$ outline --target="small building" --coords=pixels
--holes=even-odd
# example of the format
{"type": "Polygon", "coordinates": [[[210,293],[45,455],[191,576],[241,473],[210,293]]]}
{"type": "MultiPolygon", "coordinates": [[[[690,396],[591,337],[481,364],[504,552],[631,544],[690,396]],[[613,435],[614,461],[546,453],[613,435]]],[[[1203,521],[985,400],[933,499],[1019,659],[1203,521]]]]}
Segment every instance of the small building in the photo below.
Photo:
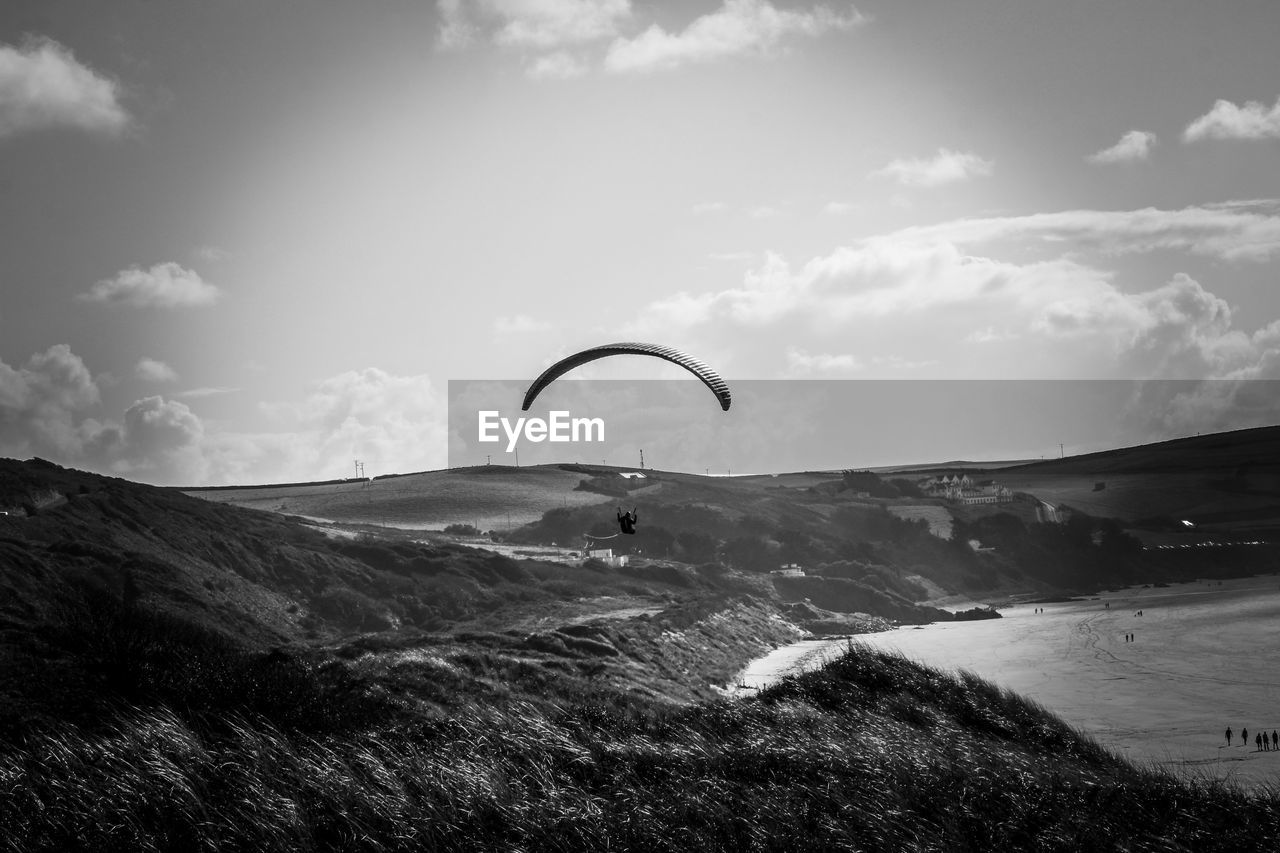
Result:
{"type": "Polygon", "coordinates": [[[628,555],[614,555],[613,549],[597,549],[586,551],[586,559],[597,559],[614,568],[626,566],[628,562],[628,555]]]}
{"type": "Polygon", "coordinates": [[[647,475],[642,472],[636,471],[631,471],[627,472],[620,472],[618,476],[628,479],[647,479],[647,475]]]}
{"type": "Polygon", "coordinates": [[[771,570],[769,574],[778,576],[799,577],[805,576],[804,570],[799,564],[791,563],[782,565],[779,569],[771,570]]]}

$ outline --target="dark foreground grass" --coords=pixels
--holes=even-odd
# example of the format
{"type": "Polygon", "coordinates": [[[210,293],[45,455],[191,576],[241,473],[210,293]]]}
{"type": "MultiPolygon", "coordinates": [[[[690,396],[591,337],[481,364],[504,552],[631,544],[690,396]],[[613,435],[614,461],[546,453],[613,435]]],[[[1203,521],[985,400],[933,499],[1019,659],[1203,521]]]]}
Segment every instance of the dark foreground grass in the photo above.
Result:
{"type": "Polygon", "coordinates": [[[549,701],[460,706],[435,715],[403,714],[357,729],[320,733],[282,727],[260,716],[232,714],[211,725],[164,706],[118,710],[110,720],[30,734],[0,750],[0,850],[806,850],[1194,850],[1273,850],[1280,841],[1280,799],[1215,783],[1189,783],[1123,763],[1032,704],[973,677],[951,677],[892,656],[857,648],[827,668],[781,684],[750,700],[671,706],[615,695],[568,694],[549,701]]]}

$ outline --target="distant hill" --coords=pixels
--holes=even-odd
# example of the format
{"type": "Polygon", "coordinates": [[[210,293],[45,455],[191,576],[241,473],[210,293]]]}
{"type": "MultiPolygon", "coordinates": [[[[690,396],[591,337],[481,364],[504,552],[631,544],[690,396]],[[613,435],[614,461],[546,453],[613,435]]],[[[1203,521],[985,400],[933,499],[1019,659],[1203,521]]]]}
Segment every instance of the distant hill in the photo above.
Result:
{"type": "Polygon", "coordinates": [[[1163,474],[1197,472],[1262,473],[1280,473],[1280,425],[1185,437],[1148,444],[1033,462],[1006,469],[1002,473],[1025,473],[1066,475],[1118,473],[1143,474],[1163,474]]]}
{"type": "Polygon", "coordinates": [[[1094,515],[1116,517],[1131,523],[1154,520],[1189,520],[1202,528],[1229,531],[1280,529],[1280,426],[1204,435],[1032,463],[999,471],[995,476],[1010,488],[1030,493],[1053,504],[1065,504],[1094,515]]]}

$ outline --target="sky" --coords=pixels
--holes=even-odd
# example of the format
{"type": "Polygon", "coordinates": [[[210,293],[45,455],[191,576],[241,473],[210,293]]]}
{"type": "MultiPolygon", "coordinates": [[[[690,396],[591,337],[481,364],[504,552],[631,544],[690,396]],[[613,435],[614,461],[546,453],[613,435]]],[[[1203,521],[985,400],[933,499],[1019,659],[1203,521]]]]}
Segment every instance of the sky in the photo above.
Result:
{"type": "MultiPolygon", "coordinates": [[[[247,484],[351,476],[359,459],[368,475],[434,469],[448,464],[448,382],[462,379],[527,380],[574,350],[622,339],[674,345],[713,365],[728,380],[1280,379],[1280,50],[1280,5],[1270,0],[1209,4],[1179,0],[950,0],[829,2],[578,0],[165,0],[7,0],[0,20],[0,452],[160,484],[247,484]]],[[[1227,428],[1280,422],[1280,406],[1217,395],[1152,423],[1150,438],[1206,427],[1227,428]]],[[[580,368],[582,378],[673,378],[675,367],[625,357],[580,368]]],[[[1084,445],[1059,429],[1041,452],[1084,445]]],[[[762,447],[753,469],[785,461],[762,447]]]]}

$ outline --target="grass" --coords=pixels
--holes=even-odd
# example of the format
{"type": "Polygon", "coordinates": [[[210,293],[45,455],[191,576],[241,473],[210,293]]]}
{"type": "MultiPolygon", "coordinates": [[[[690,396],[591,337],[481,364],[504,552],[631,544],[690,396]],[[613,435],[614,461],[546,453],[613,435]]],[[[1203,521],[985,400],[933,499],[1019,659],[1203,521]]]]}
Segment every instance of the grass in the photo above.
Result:
{"type": "Polygon", "coordinates": [[[0,527],[0,850],[1001,850],[1274,850],[1280,840],[1280,803],[1274,790],[1250,793],[1223,783],[1189,782],[1124,763],[1033,704],[970,675],[953,676],[858,647],[828,666],[739,701],[716,699],[712,689],[768,645],[794,638],[767,579],[654,563],[625,574],[488,556],[450,546],[386,540],[331,540],[280,518],[60,469],[40,470],[0,462],[0,488],[16,494],[52,483],[69,501],[0,527]],[[560,618],[560,607],[597,609],[596,597],[659,605],[662,612],[609,622],[560,618]],[[400,629],[354,636],[394,620],[400,629]]]}
{"type": "Polygon", "coordinates": [[[230,714],[214,728],[162,706],[122,709],[99,727],[68,726],[6,745],[0,753],[0,850],[524,850],[1274,850],[1280,802],[1273,792],[1250,795],[1223,783],[1189,783],[1124,764],[1034,705],[971,676],[954,677],[896,658],[855,648],[825,669],[783,682],[752,699],[674,706],[603,691],[567,691],[541,703],[514,696],[500,702],[462,705],[445,714],[399,714],[349,731],[313,734],[273,723],[258,715],[230,714]]]}

